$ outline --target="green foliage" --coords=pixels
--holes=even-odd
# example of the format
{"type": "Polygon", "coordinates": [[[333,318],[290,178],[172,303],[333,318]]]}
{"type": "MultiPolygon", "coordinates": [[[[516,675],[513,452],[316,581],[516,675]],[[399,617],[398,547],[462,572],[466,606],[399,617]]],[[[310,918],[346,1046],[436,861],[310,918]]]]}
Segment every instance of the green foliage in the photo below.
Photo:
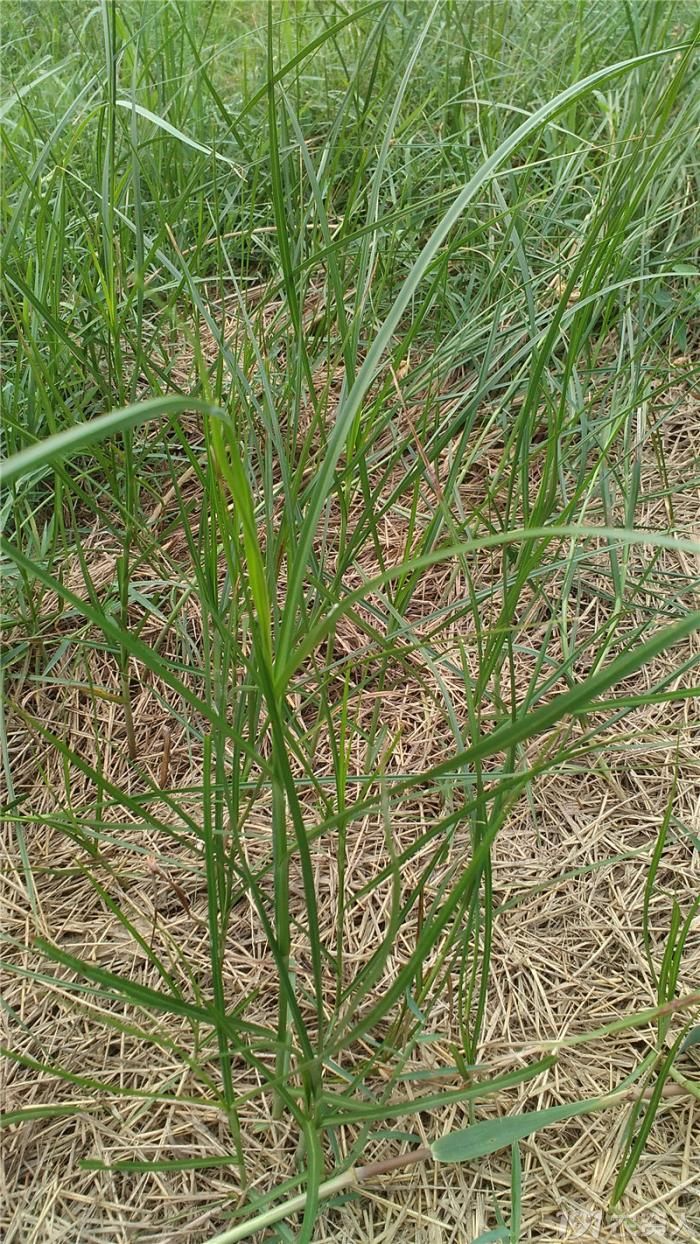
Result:
{"type": "MultiPolygon", "coordinates": [[[[66,808],[27,817],[4,749],[8,815],[36,915],[27,823],[51,825],[73,841],[80,869],[157,976],[156,988],[36,938],[45,986],[71,972],[70,992],[103,1004],[105,1024],[145,1024],[149,1040],[167,1042],[158,1017],[182,1018],[192,1039],[174,1048],[231,1130],[231,1160],[245,1178],[244,1102],[262,1094],[297,1128],[304,1189],[286,1210],[304,1210],[297,1240],[311,1241],[320,1201],[341,1186],[323,1175],[343,1125],[350,1168],[382,1120],[475,1100],[545,1073],[552,1060],[473,1082],[485,1022],[494,909],[489,858],[495,839],[536,776],[604,751],[605,730],[636,708],[685,698],[698,654],[678,658],[683,688],[653,662],[700,629],[692,587],[664,570],[663,552],[697,553],[697,537],[676,528],[673,489],[663,492],[669,527],[651,531],[642,523],[641,452],[653,444],[665,477],[662,428],[647,421],[650,397],[668,382],[668,356],[695,331],[696,223],[688,191],[699,111],[693,6],[594,4],[550,6],[443,3],[339,4],[60,3],[4,6],[5,75],[14,84],[3,103],[3,496],[6,711],[18,715],[63,761],[66,808]],[[139,933],[100,854],[115,833],[122,844],[133,824],[187,850],[206,882],[208,974],[200,980],[176,945],[157,952],[139,933]],[[24,678],[51,679],[68,624],[120,668],[118,699],[140,795],[88,761],[20,703],[24,678]],[[418,666],[430,672],[452,749],[419,771],[404,771],[377,711],[367,726],[362,699],[418,666]],[[203,758],[199,791],[161,790],[138,761],[129,683],[136,666],[155,684],[203,758]],[[248,901],[275,974],[277,1013],[256,1024],[226,993],[225,962],[237,901],[248,901]],[[406,1065],[429,1033],[455,978],[464,1084],[441,1093],[399,1097],[406,1065]],[[370,816],[381,823],[386,861],[358,894],[344,888],[349,835],[370,816]],[[344,957],[343,934],[359,905],[382,901],[390,895],[372,956],[352,977],[344,957]],[[169,583],[141,579],[163,537],[152,518],[167,493],[166,533],[180,532],[188,557],[169,583]],[[121,548],[107,591],[92,581],[87,538],[97,522],[121,548]],[[253,800],[270,797],[270,846],[262,865],[249,863],[244,833],[253,800]],[[430,794],[435,816],[408,848],[395,840],[394,822],[417,791],[430,794]],[[437,567],[461,579],[459,597],[416,615],[426,575],[437,567]],[[319,913],[319,849],[338,857],[339,897],[330,923],[319,913]],[[383,519],[399,512],[406,526],[398,558],[382,546],[383,519]],[[402,925],[417,928],[413,945],[388,974],[402,925]],[[533,601],[546,620],[534,654],[527,624],[533,601]],[[237,1092],[234,1061],[255,1071],[258,1088],[237,1092]],[[450,626],[460,626],[461,662],[441,643],[450,626]],[[599,607],[592,630],[581,626],[586,591],[599,607]],[[327,737],[331,773],[318,773],[316,747],[327,737]],[[648,668],[646,688],[627,695],[624,681],[648,668]],[[406,886],[405,868],[421,851],[420,882],[406,886]],[[466,827],[472,853],[451,853],[456,832],[466,827]],[[355,628],[356,652],[336,643],[343,624],[355,628]],[[458,678],[467,708],[461,722],[449,686],[458,678]],[[194,639],[185,615],[192,598],[202,613],[194,639]],[[143,638],[146,617],[164,622],[157,642],[143,638]],[[78,562],[86,590],[68,582],[65,566],[78,562]],[[368,1087],[381,1066],[384,1088],[372,1098],[368,1087]],[[344,1073],[341,1054],[351,1053],[360,1071],[344,1073]],[[524,691],[517,674],[524,656],[531,672],[524,691]],[[476,473],[484,481],[477,501],[467,487],[476,473]]],[[[436,1161],[468,1161],[513,1146],[511,1223],[481,1238],[520,1238],[520,1141],[538,1129],[611,1103],[602,1098],[475,1122],[431,1144],[436,1161]]],[[[674,1000],[692,915],[671,905],[666,953],[655,965],[648,917],[672,814],[670,802],[651,858],[642,935],[660,1008],[674,1000]]],[[[665,1047],[670,1018],[660,1011],[650,1100],[634,1107],[614,1198],[619,1200],[640,1158],[682,1038],[665,1047]]],[[[53,1061],[35,1064],[94,1095],[91,1110],[120,1086],[77,1077],[53,1061]]],[[[10,1112],[9,1124],[86,1108],[63,1104],[10,1112]]],[[[266,1193],[240,1212],[275,1222],[266,1193]]],[[[133,1171],[168,1169],[167,1159],[110,1166],[133,1171]]]]}

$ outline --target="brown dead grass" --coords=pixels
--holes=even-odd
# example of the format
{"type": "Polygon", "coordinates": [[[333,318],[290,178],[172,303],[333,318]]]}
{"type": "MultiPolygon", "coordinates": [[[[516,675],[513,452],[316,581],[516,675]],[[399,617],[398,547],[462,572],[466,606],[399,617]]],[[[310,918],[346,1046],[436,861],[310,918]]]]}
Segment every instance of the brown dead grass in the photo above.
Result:
{"type": "MultiPolygon", "coordinates": [[[[4,1044],[43,1065],[58,1062],[72,1074],[110,1083],[116,1094],[58,1080],[42,1067],[4,1064],[2,1091],[5,1110],[63,1103],[78,1111],[7,1128],[2,1143],[3,1230],[7,1244],[71,1241],[87,1244],[196,1244],[224,1227],[242,1192],[234,1165],[159,1174],[85,1170],[80,1162],[214,1157],[231,1152],[227,1125],[211,1102],[205,1075],[217,1076],[214,1052],[202,1047],[188,1063],[194,1034],[178,1017],[138,1013],[77,991],[71,971],[54,968],[49,982],[36,937],[156,989],[162,985],[152,963],[88,879],[85,863],[185,989],[210,990],[204,869],[191,829],[157,794],[168,736],[167,783],[196,822],[203,761],[196,734],[168,689],[134,673],[133,698],[139,765],[128,762],[117,667],[111,657],[75,635],[46,683],[27,681],[13,689],[14,703],[77,752],[87,768],[70,767],[70,794],[61,755],[17,710],[9,714],[8,744],[33,881],[33,904],[13,823],[4,827],[1,868],[7,960],[16,964],[3,983],[4,1044]],[[99,766],[120,791],[151,794],[149,823],[118,803],[101,811],[99,855],[92,860],[53,815],[95,804],[89,766],[99,766]]],[[[673,896],[686,913],[700,887],[700,856],[686,831],[700,836],[700,765],[694,700],[640,708],[606,733],[603,767],[591,759],[536,779],[512,811],[494,850],[495,941],[482,1059],[504,1071],[547,1044],[595,1029],[655,1004],[641,933],[645,881],[651,851],[678,768],[674,817],[650,912],[656,961],[663,952],[673,896]]],[[[699,1241],[700,1129],[698,1100],[674,1089],[665,1097],[624,1204],[624,1219],[606,1220],[605,1210],[619,1162],[628,1104],[549,1129],[523,1142],[523,1241],[699,1241]]],[[[505,1154],[463,1168],[432,1165],[395,1172],[321,1217],[314,1240],[408,1244],[467,1244],[495,1224],[494,1199],[508,1212],[510,1156],[505,1154]]],[[[455,746],[440,686],[418,650],[360,688],[360,720],[378,713],[388,744],[386,772],[416,772],[450,755],[455,746]]],[[[542,1081],[478,1106],[478,1118],[608,1092],[648,1051],[652,1028],[634,1028],[563,1051],[558,1066],[542,1081]]],[[[349,827],[345,959],[349,979],[370,958],[387,924],[390,887],[378,886],[369,902],[355,897],[388,860],[382,818],[370,815],[349,827]]],[[[267,947],[246,897],[234,908],[225,967],[225,990],[231,1005],[248,996],[247,1020],[271,1024],[277,997],[267,947]]],[[[294,1172],[296,1136],[271,1120],[255,1074],[241,1060],[234,1068],[238,1093],[252,1092],[242,1114],[252,1191],[270,1188],[294,1172]]],[[[699,405],[691,397],[663,428],[667,458],[679,483],[696,473],[700,457],[699,405]]],[[[412,1066],[435,1070],[435,1083],[457,1084],[440,1076],[459,1034],[453,993],[447,989],[429,1016],[434,1034],[412,1066]]],[[[449,669],[461,639],[473,661],[472,637],[457,614],[430,643],[463,731],[468,721],[461,678],[449,669]]],[[[458,567],[437,566],[424,575],[409,615],[419,636],[423,614],[465,597],[458,567]]],[[[397,808],[391,825],[396,850],[408,846],[445,811],[433,790],[414,794],[397,808]]],[[[334,843],[319,839],[313,855],[323,935],[334,948],[338,879],[334,843]]],[[[143,575],[187,585],[186,547],[175,531],[156,545],[143,575]]],[[[255,795],[245,824],[245,846],[252,867],[270,858],[270,806],[265,794],[255,795]]],[[[396,1124],[423,1142],[469,1121],[463,1106],[449,1106],[430,1116],[406,1117],[396,1124]]],[[[602,622],[596,563],[591,557],[576,584],[578,617],[592,633],[602,622]]],[[[648,589],[697,583],[699,568],[687,554],[663,553],[648,589]]],[[[97,529],[89,546],[90,573],[98,592],[113,585],[115,553],[97,529]]],[[[406,515],[388,512],[380,531],[388,562],[401,558],[406,541],[406,515]]],[[[680,992],[696,990],[700,981],[700,920],[696,919],[684,955],[680,992]]],[[[299,719],[314,745],[317,778],[332,771],[324,724],[306,719],[300,698],[299,719]]],[[[368,652],[362,669],[371,669],[371,642],[346,618],[336,636],[338,656],[368,652]]],[[[644,671],[625,691],[640,691],[698,647],[695,638],[644,671]]],[[[675,531],[697,533],[698,496],[680,490],[675,505],[675,531]]],[[[415,923],[407,922],[375,991],[380,991],[415,944],[415,923]]],[[[536,652],[546,624],[541,600],[528,603],[527,643],[536,652]]],[[[467,829],[459,830],[432,887],[470,850],[467,829]]],[[[649,527],[668,527],[667,503],[650,499],[641,518],[649,527]]],[[[405,867],[406,891],[417,880],[434,847],[428,843],[405,867]]],[[[144,621],[143,639],[174,642],[155,616],[144,621]]],[[[358,583],[379,568],[369,545],[354,570],[358,583]]],[[[72,624],[45,598],[54,633],[69,635],[72,624]]],[[[394,1138],[370,1148],[366,1160],[400,1151],[406,1143],[394,1138]]],[[[189,639],[198,642],[198,605],[193,597],[186,605],[189,639]]],[[[526,688],[533,666],[524,644],[518,671],[519,693],[526,688]]],[[[426,478],[420,512],[427,517],[435,503],[434,482],[426,478]]],[[[652,454],[643,472],[645,493],[659,484],[652,454]]],[[[152,519],[155,536],[172,500],[166,492],[152,519]]],[[[648,565],[649,552],[633,551],[630,574],[648,565]]],[[[534,764],[542,739],[526,746],[522,764],[534,764]]],[[[342,1056],[348,1069],[369,1053],[369,1046],[342,1056]]],[[[305,792],[309,823],[319,816],[314,792],[305,792]]],[[[689,1050],[682,1067],[697,1078],[698,1054],[689,1050]]],[[[487,585],[494,565],[485,557],[476,572],[487,585]]],[[[358,738],[352,759],[360,771],[367,757],[358,738]]],[[[301,945],[295,948],[300,979],[309,971],[301,945]]],[[[84,590],[78,566],[68,571],[75,591],[84,590]]],[[[484,475],[465,486],[484,489],[484,475]]],[[[304,902],[298,878],[293,901],[304,902]]],[[[640,596],[639,615],[652,601],[640,596]]]]}

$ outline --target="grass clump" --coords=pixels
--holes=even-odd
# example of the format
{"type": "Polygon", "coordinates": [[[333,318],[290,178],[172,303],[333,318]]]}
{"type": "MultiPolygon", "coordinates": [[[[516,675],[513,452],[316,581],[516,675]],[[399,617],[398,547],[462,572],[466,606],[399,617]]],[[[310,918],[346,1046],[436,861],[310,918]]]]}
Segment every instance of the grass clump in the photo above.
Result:
{"type": "MultiPolygon", "coordinates": [[[[102,2],[5,7],[3,292],[5,872],[10,916],[4,938],[11,1239],[39,1239],[43,1225],[41,1161],[54,1143],[53,1233],[60,1238],[229,1240],[267,1229],[300,1242],[369,1233],[363,1201],[345,1194],[394,1171],[436,1161],[446,1180],[427,1217],[450,1239],[543,1239],[575,1209],[596,1165],[590,1213],[637,1214],[660,1176],[673,1230],[694,1230],[686,1202],[698,969],[693,724],[698,655],[697,223],[693,145],[698,119],[696,21],[691,6],[368,3],[352,6],[102,2]],[[562,1172],[553,1204],[542,1192],[548,1143],[562,1172]]],[[[423,1229],[415,1182],[372,1218],[412,1239],[423,1229]]]]}

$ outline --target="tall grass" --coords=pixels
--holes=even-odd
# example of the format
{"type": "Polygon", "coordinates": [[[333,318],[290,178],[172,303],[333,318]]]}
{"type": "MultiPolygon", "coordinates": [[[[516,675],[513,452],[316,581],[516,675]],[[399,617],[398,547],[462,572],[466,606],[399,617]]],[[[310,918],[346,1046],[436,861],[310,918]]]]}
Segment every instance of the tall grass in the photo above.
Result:
{"type": "MultiPolygon", "coordinates": [[[[5,221],[3,241],[4,347],[6,718],[21,719],[63,759],[64,788],[50,812],[27,811],[6,750],[7,803],[29,902],[36,902],[30,838],[45,825],[71,837],[80,868],[147,960],[157,987],[68,952],[36,927],[47,982],[56,974],[100,1003],[102,1023],[119,1027],[123,1005],[156,1040],[157,1016],[182,1016],[192,1035],[184,1054],[202,1092],[227,1118],[240,1189],[247,1185],[245,1105],[256,1094],[298,1131],[299,1242],[311,1240],[321,1197],[338,1192],[378,1129],[395,1117],[499,1092],[503,1082],[480,1065],[493,929],[491,846],[537,775],[595,761],[607,728],[635,707],[689,692],[655,667],[655,658],[699,629],[690,584],[664,581],[663,550],[698,551],[691,533],[676,526],[669,489],[666,530],[639,529],[641,451],[653,439],[663,470],[664,440],[646,414],[674,353],[688,355],[697,306],[692,151],[699,111],[692,7],[614,4],[537,8],[472,4],[309,5],[104,3],[5,7],[5,221]],[[115,834],[139,855],[142,829],[191,858],[206,887],[207,974],[196,980],[173,945],[163,955],[139,933],[102,853],[115,834]],[[113,781],[107,764],[90,762],[21,703],[26,679],[52,686],[52,669],[70,644],[107,655],[119,671],[119,708],[132,779],[113,781]],[[427,670],[452,749],[407,772],[379,709],[365,720],[366,696],[427,670]],[[200,760],[195,787],[169,788],[140,760],[134,686],[149,686],[200,760]],[[225,967],[241,902],[250,904],[275,981],[275,1014],[248,1020],[254,997],[231,998],[225,967]],[[449,1001],[458,1018],[453,1063],[465,1077],[459,1090],[408,1098],[401,1090],[406,1069],[449,1001]],[[349,842],[367,824],[379,826],[384,861],[358,893],[346,889],[349,842]],[[345,958],[346,931],[362,907],[380,912],[374,949],[356,972],[345,958]],[[93,581],[91,532],[120,547],[111,584],[93,581]],[[419,792],[435,814],[408,845],[394,830],[419,792]],[[170,583],[149,570],[174,532],[187,550],[170,583]],[[329,919],[318,875],[329,855],[337,859],[337,897],[329,919]],[[251,856],[248,819],[257,800],[267,810],[269,835],[251,856]],[[445,602],[425,603],[437,569],[460,585],[445,602]],[[598,595],[595,624],[583,623],[582,585],[598,595]],[[648,666],[644,690],[625,696],[624,682],[648,666]],[[253,1071],[257,1088],[238,1091],[238,1068],[253,1071]],[[545,621],[533,652],[528,629],[534,612],[545,621]],[[389,548],[385,521],[399,514],[402,530],[389,548]],[[406,885],[407,865],[420,858],[418,880],[406,885]],[[200,627],[187,624],[194,599],[200,627]]],[[[690,914],[676,914],[658,991],[659,1008],[672,1003],[690,914]]],[[[280,1217],[259,1192],[243,1199],[233,1240],[280,1217]]],[[[679,1047],[660,1022],[657,1047],[638,1070],[663,1084],[679,1047]]],[[[56,1062],[50,1068],[90,1094],[117,1092],[56,1062]]],[[[517,1141],[530,1124],[511,1119],[490,1137],[493,1148],[517,1141]]],[[[640,1133],[629,1145],[614,1194],[619,1198],[641,1152],[640,1133]]],[[[544,1074],[533,1061],[515,1079],[544,1074]]]]}

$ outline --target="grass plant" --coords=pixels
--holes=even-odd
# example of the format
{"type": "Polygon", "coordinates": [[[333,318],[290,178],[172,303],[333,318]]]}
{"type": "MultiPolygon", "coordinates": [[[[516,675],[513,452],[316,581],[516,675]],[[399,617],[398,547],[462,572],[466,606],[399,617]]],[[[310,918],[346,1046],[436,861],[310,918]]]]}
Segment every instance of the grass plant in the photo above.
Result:
{"type": "MultiPolygon", "coordinates": [[[[4,1110],[12,1150],[42,1122],[46,1142],[82,1119],[78,1167],[113,1204],[109,1225],[92,1217],[81,1238],[231,1241],[270,1229],[277,1240],[319,1241],[329,1220],[353,1238],[351,1190],[407,1165],[505,1161],[481,1239],[542,1239],[528,1206],[528,1137],[590,1115],[624,1122],[606,1193],[610,1213],[622,1213],[663,1110],[697,1098],[688,1037],[698,1013],[697,900],[679,862],[699,847],[690,819],[700,622],[698,571],[697,13],[692,5],[659,3],[298,3],[58,0],[44,7],[8,0],[3,7],[3,363],[4,869],[10,917],[2,939],[9,1083],[33,1089],[4,1110]],[[627,919],[641,954],[629,1010],[577,1001],[562,1028],[539,1020],[528,1041],[493,1053],[494,1017],[506,1015],[500,927],[535,892],[501,879],[519,832],[539,851],[542,790],[554,804],[577,782],[599,808],[618,799],[633,818],[637,771],[644,785],[645,836],[571,863],[554,849],[533,884],[544,895],[634,866],[638,907],[609,909],[610,935],[627,919]],[[637,1059],[586,1088],[570,1065],[582,1044],[610,1052],[619,1033],[635,1033],[637,1059]],[[157,1211],[136,1207],[147,1178],[169,1189],[157,1211]],[[109,1050],[101,1067],[78,1051],[85,1032],[109,1050]],[[166,1181],[215,1177],[200,1198],[166,1181]],[[125,1151],[104,1130],[118,1116],[129,1137],[125,1151]],[[179,1122],[154,1145],[164,1106],[179,1122]]],[[[38,1205],[16,1193],[7,1239],[44,1239],[38,1205]]],[[[477,1229],[444,1218],[444,1239],[477,1239],[477,1229]]],[[[66,1207],[56,1211],[55,1239],[67,1238],[66,1207]]]]}

